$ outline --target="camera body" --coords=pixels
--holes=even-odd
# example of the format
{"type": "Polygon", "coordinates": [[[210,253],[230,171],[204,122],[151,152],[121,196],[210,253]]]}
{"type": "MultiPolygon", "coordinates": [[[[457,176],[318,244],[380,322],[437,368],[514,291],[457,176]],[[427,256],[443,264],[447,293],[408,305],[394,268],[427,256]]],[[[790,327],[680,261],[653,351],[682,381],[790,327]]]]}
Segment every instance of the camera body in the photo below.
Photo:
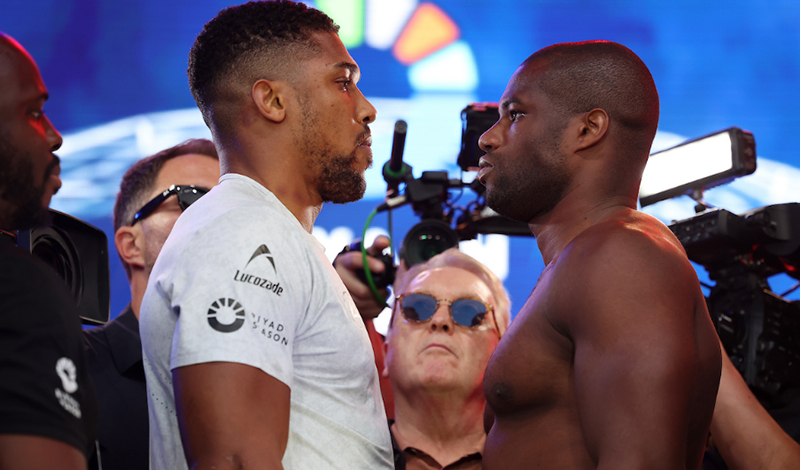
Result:
{"type": "Polygon", "coordinates": [[[53,269],[65,283],[76,302],[78,312],[82,323],[95,325],[107,323],[109,318],[110,300],[110,279],[107,237],[103,231],[72,216],[50,209],[50,225],[19,232],[17,239],[18,247],[31,253],[53,269]]]}
{"type": "Polygon", "coordinates": [[[757,396],[768,405],[780,406],[789,402],[800,393],[800,303],[787,301],[772,292],[767,282],[768,277],[780,273],[786,273],[796,279],[800,277],[800,203],[789,203],[763,207],[737,215],[723,209],[708,210],[694,217],[673,223],[670,227],[686,249],[689,259],[705,267],[715,282],[707,299],[708,309],[726,351],[734,364],[757,396]]]}

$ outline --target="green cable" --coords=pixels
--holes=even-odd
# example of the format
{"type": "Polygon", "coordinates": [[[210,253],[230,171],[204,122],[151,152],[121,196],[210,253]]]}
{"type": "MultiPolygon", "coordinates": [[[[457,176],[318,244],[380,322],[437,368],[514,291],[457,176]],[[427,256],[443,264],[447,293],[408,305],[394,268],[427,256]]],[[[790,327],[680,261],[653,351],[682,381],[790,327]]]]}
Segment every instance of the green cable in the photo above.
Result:
{"type": "MultiPolygon", "coordinates": [[[[379,305],[382,305],[384,309],[389,307],[385,300],[381,295],[373,279],[373,277],[367,261],[366,240],[366,232],[372,220],[377,213],[377,210],[373,210],[367,219],[363,230],[361,247],[363,266],[367,283],[379,305]]],[[[391,244],[391,237],[390,239],[390,246],[391,244]]]]}

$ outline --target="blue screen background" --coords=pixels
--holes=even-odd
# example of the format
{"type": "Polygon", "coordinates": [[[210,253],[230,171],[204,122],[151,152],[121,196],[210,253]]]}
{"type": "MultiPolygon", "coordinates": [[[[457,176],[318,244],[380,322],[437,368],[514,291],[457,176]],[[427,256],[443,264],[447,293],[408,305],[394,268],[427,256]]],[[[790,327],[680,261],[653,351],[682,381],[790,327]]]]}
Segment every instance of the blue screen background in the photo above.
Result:
{"type": "MultiPolygon", "coordinates": [[[[458,87],[420,85],[412,79],[415,65],[404,65],[388,50],[379,50],[366,42],[349,48],[362,70],[361,90],[378,109],[378,120],[373,127],[375,168],[368,171],[368,192],[365,200],[350,205],[325,207],[317,221],[316,233],[333,255],[349,237],[360,235],[369,212],[380,202],[385,188],[379,169],[388,158],[394,119],[407,119],[409,128],[405,157],[417,176],[423,170],[446,170],[459,177],[455,161],[460,146],[460,110],[472,101],[497,101],[516,67],[535,50],[557,42],[605,39],[623,43],[639,55],[650,68],[661,96],[661,117],[655,149],[733,126],[752,131],[758,144],[759,172],[708,193],[709,200],[736,212],[778,202],[800,201],[797,142],[800,101],[800,3],[794,1],[714,0],[664,2],[660,0],[608,1],[434,0],[430,2],[405,2],[413,9],[432,2],[459,27],[458,47],[449,48],[460,65],[451,69],[453,83],[462,82],[472,66],[477,74],[458,87]]],[[[110,213],[121,175],[133,161],[188,138],[208,136],[189,92],[185,71],[189,47],[205,22],[231,3],[218,1],[1,0],[0,5],[0,30],[16,38],[36,59],[51,96],[45,111],[66,140],[62,151],[64,188],[52,206],[83,219],[106,231],[112,241],[110,213]]],[[[543,267],[534,238],[490,236],[473,243],[473,250],[503,277],[512,298],[512,314],[518,312],[543,267]]],[[[110,251],[112,274],[112,318],[130,299],[125,277],[112,244],[110,251]]],[[[691,201],[666,201],[647,209],[667,222],[692,216],[691,201]]],[[[394,235],[399,240],[418,219],[407,207],[396,211],[394,235]]],[[[386,228],[385,215],[374,220],[371,236],[386,228]]],[[[368,8],[382,8],[381,1],[370,1],[368,8]]]]}

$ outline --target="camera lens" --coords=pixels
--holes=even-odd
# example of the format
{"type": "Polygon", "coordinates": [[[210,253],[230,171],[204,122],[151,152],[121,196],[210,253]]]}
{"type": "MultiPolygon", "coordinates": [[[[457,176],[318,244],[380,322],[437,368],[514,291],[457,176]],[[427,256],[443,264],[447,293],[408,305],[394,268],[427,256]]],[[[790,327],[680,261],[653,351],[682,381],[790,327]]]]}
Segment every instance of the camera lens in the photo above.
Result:
{"type": "Polygon", "coordinates": [[[436,255],[450,248],[458,245],[459,237],[444,221],[432,219],[430,220],[425,220],[416,225],[409,231],[404,240],[403,247],[401,255],[408,266],[424,262],[436,255]]]}

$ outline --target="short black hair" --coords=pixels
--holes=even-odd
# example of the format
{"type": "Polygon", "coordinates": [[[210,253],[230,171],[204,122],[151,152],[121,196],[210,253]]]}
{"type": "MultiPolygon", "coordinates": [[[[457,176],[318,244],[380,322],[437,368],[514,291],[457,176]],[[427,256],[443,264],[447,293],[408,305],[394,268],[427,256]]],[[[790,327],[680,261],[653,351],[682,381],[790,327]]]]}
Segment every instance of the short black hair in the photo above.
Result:
{"type": "MultiPolygon", "coordinates": [[[[151,193],[162,168],[167,161],[183,155],[194,154],[204,155],[219,160],[214,143],[206,139],[190,139],[177,145],[135,162],[124,174],[120,186],[120,190],[115,201],[113,212],[113,224],[115,233],[120,227],[131,224],[135,214],[147,201],[147,197],[151,193]]],[[[130,278],[130,266],[121,258],[123,266],[130,278]]]]}
{"type": "Polygon", "coordinates": [[[656,131],[659,115],[659,98],[652,75],[642,60],[633,52],[623,45],[608,41],[587,41],[585,42],[556,44],[537,51],[526,60],[522,65],[534,67],[541,72],[536,83],[542,93],[563,110],[565,119],[598,108],[604,109],[619,129],[618,135],[625,148],[630,154],[639,156],[648,154],[656,131]]]}
{"type": "Polygon", "coordinates": [[[225,8],[206,24],[194,43],[190,53],[188,71],[190,88],[196,102],[207,124],[211,125],[210,107],[224,94],[244,80],[249,88],[256,80],[263,78],[273,80],[283,78],[287,68],[306,50],[313,52],[317,48],[311,37],[316,32],[338,33],[338,27],[331,18],[320,11],[289,0],[253,1],[241,5],[225,8]]]}

